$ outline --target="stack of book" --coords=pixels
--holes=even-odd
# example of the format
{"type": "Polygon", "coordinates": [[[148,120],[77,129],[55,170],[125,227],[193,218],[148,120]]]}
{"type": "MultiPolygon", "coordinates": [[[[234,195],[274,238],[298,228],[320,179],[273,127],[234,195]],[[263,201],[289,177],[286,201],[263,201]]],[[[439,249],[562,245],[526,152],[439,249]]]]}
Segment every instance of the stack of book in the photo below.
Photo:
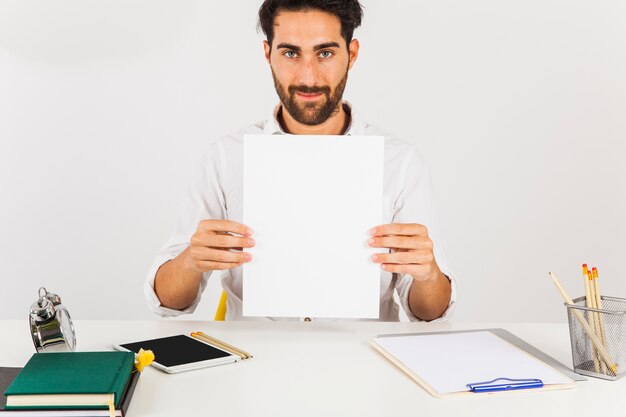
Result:
{"type": "Polygon", "coordinates": [[[0,396],[0,417],[15,416],[21,417],[51,416],[108,416],[125,417],[140,374],[140,372],[133,372],[134,364],[134,354],[130,352],[69,352],[65,353],[35,353],[23,368],[0,368],[0,392],[4,391],[4,396],[0,396]]]}

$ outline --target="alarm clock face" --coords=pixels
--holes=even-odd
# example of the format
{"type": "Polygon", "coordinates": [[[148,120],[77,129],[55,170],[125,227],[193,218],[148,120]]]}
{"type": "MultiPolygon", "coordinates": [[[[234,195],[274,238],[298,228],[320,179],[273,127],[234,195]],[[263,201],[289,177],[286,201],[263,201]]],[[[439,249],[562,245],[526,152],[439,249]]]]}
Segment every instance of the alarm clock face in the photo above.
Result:
{"type": "Polygon", "coordinates": [[[70,316],[67,310],[62,306],[58,304],[57,311],[58,319],[65,342],[69,351],[74,351],[76,346],[76,341],[74,329],[70,316]]]}

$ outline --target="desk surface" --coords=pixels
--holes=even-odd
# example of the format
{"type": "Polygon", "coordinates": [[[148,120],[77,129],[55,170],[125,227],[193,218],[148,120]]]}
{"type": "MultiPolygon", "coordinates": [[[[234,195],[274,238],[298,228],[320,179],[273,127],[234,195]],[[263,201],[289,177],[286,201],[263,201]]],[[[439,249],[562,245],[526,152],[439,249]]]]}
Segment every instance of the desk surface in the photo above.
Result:
{"type": "MultiPolygon", "coordinates": [[[[168,375],[150,367],[143,372],[129,410],[130,417],[183,415],[250,416],[402,416],[408,413],[432,416],[527,416],[532,415],[573,416],[624,415],[626,408],[626,378],[616,381],[606,381],[592,378],[578,383],[575,389],[532,393],[520,391],[515,393],[448,399],[434,399],[416,383],[369,346],[368,340],[379,334],[503,327],[566,365],[571,366],[568,331],[566,324],[444,323],[307,322],[202,322],[161,320],[157,321],[79,321],[75,323],[79,351],[109,350],[112,343],[120,343],[199,330],[247,350],[254,355],[253,359],[232,364],[172,375],[168,375]]],[[[22,366],[34,352],[26,321],[0,320],[0,366],[22,366]]]]}

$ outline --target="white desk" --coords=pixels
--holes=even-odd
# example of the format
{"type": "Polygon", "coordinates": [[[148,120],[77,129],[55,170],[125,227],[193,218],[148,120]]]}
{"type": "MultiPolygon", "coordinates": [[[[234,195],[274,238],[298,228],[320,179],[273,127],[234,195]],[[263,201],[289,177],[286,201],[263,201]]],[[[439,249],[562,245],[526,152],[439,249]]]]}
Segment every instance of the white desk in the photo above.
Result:
{"type": "MultiPolygon", "coordinates": [[[[416,415],[429,416],[575,416],[626,415],[626,378],[618,381],[605,381],[592,378],[570,390],[512,393],[440,400],[432,397],[417,384],[370,347],[367,340],[377,334],[502,327],[571,367],[568,331],[566,324],[512,324],[496,323],[450,324],[348,322],[199,322],[162,320],[158,321],[79,321],[75,324],[79,350],[109,350],[112,342],[125,342],[200,330],[247,350],[254,355],[253,359],[223,366],[170,375],[151,368],[146,369],[140,380],[129,410],[130,417],[151,416],[317,416],[374,416],[378,417],[416,415]]],[[[23,366],[34,351],[26,321],[6,321],[0,321],[0,332],[3,336],[0,346],[0,366],[23,366]]]]}

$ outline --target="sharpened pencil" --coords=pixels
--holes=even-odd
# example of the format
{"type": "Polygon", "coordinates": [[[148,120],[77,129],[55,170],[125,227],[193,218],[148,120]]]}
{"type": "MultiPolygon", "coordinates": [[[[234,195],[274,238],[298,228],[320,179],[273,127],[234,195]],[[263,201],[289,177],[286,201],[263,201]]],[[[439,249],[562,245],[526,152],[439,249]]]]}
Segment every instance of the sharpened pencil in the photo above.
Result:
{"type": "MultiPolygon", "coordinates": [[[[595,333],[598,338],[603,344],[606,348],[606,346],[602,338],[600,326],[600,313],[596,312],[592,312],[590,316],[594,319],[589,321],[590,324],[595,333]]],[[[592,271],[588,270],[587,272],[588,276],[588,280],[590,288],[591,300],[591,307],[596,310],[598,309],[596,293],[595,292],[595,284],[594,286],[592,271]]],[[[601,371],[603,374],[607,374],[607,368],[605,362],[598,356],[599,361],[600,359],[601,371]]],[[[597,356],[597,351],[593,349],[597,356]]]]}
{"type": "MultiPolygon", "coordinates": [[[[618,367],[613,361],[601,342],[596,336],[587,321],[577,309],[571,309],[574,315],[581,325],[587,335],[598,350],[603,359],[606,363],[611,371],[615,376],[617,375],[618,367]]],[[[575,306],[571,298],[567,294],[561,285],[557,277],[553,273],[549,272],[549,276],[557,288],[557,289],[566,303],[571,306],[575,306]]]]}
{"type": "MultiPolygon", "coordinates": [[[[591,285],[589,272],[587,264],[582,264],[583,273],[583,277],[585,289],[585,303],[586,307],[590,308],[594,308],[594,304],[591,289],[591,285]]],[[[600,373],[600,361],[599,361],[597,349],[592,344],[592,354],[595,373],[600,373]]],[[[594,332],[594,334],[596,330],[595,325],[595,320],[594,316],[592,312],[587,311],[586,313],[587,319],[591,328],[594,332]]]]}
{"type": "Polygon", "coordinates": [[[247,352],[220,340],[205,334],[199,331],[191,333],[191,336],[216,346],[231,353],[239,356],[243,359],[247,359],[252,358],[252,355],[247,352]]]}
{"type": "MultiPolygon", "coordinates": [[[[598,280],[598,272],[596,267],[592,267],[592,280],[594,291],[596,308],[600,310],[603,308],[602,303],[598,280]]],[[[596,334],[599,332],[600,339],[605,347],[607,345],[606,341],[604,317],[602,313],[597,313],[599,329],[598,327],[596,334]]],[[[604,373],[606,373],[606,369],[603,368],[604,373]]]]}

